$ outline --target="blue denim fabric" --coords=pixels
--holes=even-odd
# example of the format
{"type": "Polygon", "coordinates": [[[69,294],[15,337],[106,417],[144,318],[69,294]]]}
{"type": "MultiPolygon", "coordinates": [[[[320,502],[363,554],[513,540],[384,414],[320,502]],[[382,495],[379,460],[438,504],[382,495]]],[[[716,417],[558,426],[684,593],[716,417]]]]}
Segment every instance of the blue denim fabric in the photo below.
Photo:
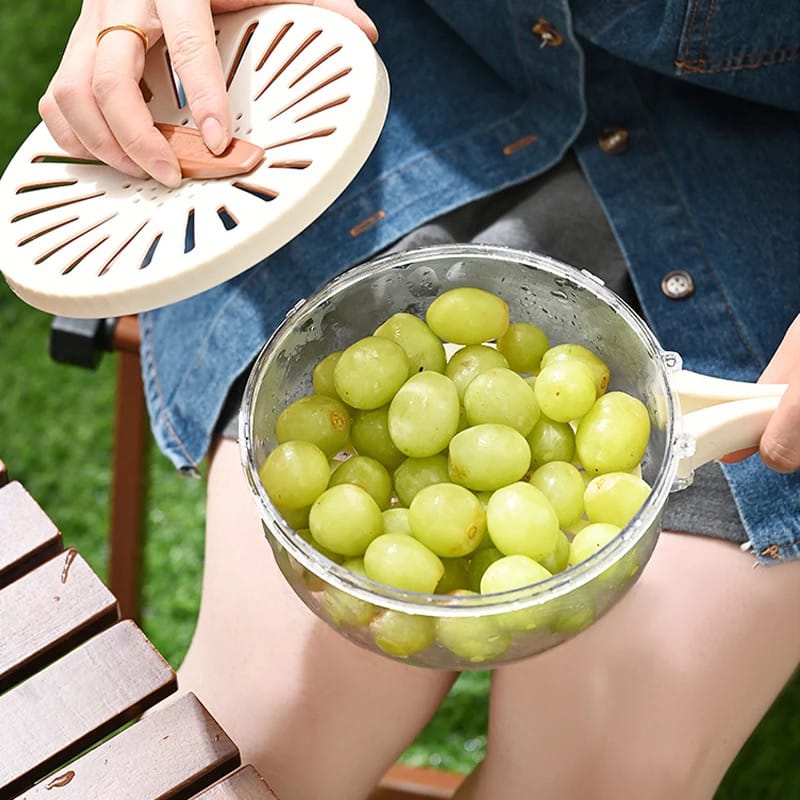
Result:
{"type": "MultiPolygon", "coordinates": [[[[680,351],[688,367],[709,374],[752,380],[758,376],[800,306],[800,140],[796,110],[800,105],[800,6],[773,0],[761,3],[658,0],[495,2],[361,2],[382,31],[378,47],[393,84],[388,120],[375,151],[345,193],[301,236],[244,274],[201,295],[142,316],[142,362],[147,398],[157,443],[178,468],[192,472],[204,455],[229,386],[253,359],[273,329],[296,302],[338,272],[370,257],[415,227],[451,209],[548,170],[572,147],[605,210],[626,258],[647,318],[665,348],[680,351]],[[659,287],[663,275],[673,269],[689,269],[696,283],[696,294],[680,302],[666,298],[659,287]],[[619,125],[631,138],[625,154],[609,156],[597,144],[602,130],[619,125]],[[545,46],[531,28],[544,18],[564,37],[561,46],[545,46]]],[[[725,470],[756,554],[763,562],[800,557],[800,475],[777,475],[754,458],[725,470]]]]}

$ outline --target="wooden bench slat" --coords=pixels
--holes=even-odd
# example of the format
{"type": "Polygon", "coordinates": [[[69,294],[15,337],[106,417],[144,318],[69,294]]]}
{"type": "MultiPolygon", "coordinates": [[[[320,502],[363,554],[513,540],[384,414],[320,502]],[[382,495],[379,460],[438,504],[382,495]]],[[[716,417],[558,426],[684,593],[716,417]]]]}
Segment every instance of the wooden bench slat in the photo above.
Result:
{"type": "Polygon", "coordinates": [[[19,482],[13,481],[0,488],[0,589],[21,575],[55,555],[62,550],[61,535],[56,526],[19,482]]]}
{"type": "Polygon", "coordinates": [[[273,793],[264,779],[251,764],[243,767],[194,797],[192,800],[279,800],[278,796],[273,793]]]}
{"type": "Polygon", "coordinates": [[[239,766],[240,759],[237,747],[193,694],[186,694],[153,711],[137,722],[42,781],[17,800],[170,800],[186,800],[239,766]]]}
{"type": "Polygon", "coordinates": [[[71,547],[15,581],[0,591],[0,692],[29,676],[115,622],[119,616],[116,600],[85,561],[71,547]]]}
{"type": "Polygon", "coordinates": [[[464,776],[455,773],[423,768],[412,767],[401,764],[395,764],[387,773],[380,785],[370,796],[370,800],[449,800],[464,780],[464,776]]]}
{"type": "Polygon", "coordinates": [[[7,800],[26,790],[38,780],[175,690],[176,680],[174,672],[133,622],[123,621],[104,631],[57,661],[0,696],[0,800],[7,800]]]}

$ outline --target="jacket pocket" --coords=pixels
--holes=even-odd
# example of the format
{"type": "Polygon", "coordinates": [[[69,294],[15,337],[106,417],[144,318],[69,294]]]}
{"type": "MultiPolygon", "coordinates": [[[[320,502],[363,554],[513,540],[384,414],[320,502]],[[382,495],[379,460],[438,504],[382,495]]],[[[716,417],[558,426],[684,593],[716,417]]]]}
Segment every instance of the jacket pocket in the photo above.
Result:
{"type": "Polygon", "coordinates": [[[757,2],[744,2],[740,0],[686,0],[684,21],[674,62],[680,73],[693,75],[712,74],[756,69],[800,60],[800,3],[783,0],[761,0],[757,2]]]}

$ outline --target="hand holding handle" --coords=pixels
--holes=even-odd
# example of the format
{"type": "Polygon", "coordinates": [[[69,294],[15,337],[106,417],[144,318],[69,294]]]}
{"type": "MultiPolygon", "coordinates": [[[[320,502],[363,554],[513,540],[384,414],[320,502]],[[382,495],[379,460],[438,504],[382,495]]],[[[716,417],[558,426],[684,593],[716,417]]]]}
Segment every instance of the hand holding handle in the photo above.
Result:
{"type": "Polygon", "coordinates": [[[770,418],[777,408],[780,400],[787,388],[786,384],[759,384],[709,377],[686,370],[682,370],[674,375],[674,386],[680,403],[682,416],[682,435],[687,454],[679,463],[678,477],[685,480],[697,468],[732,451],[755,447],[756,448],[770,418]]]}

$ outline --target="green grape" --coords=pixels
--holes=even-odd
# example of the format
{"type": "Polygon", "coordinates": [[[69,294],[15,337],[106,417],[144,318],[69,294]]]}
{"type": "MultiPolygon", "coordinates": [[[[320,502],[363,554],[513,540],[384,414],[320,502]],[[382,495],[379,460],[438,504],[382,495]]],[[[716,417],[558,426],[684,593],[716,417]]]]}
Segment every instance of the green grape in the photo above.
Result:
{"type": "Polygon", "coordinates": [[[569,566],[574,566],[589,558],[615,538],[622,529],[618,526],[606,523],[592,523],[583,528],[580,532],[576,534],[570,545],[570,552],[568,562],[569,566]]]}
{"type": "Polygon", "coordinates": [[[578,458],[586,471],[595,475],[611,472],[625,472],[634,468],[642,459],[647,447],[650,433],[650,422],[647,410],[643,403],[627,393],[615,391],[601,396],[579,423],[575,439],[575,445],[578,458]]]}
{"type": "Polygon", "coordinates": [[[591,523],[586,519],[580,518],[569,526],[563,530],[569,537],[573,537],[591,523]]]}
{"type": "MultiPolygon", "coordinates": [[[[332,621],[336,624],[357,627],[367,626],[378,610],[375,606],[326,583],[323,590],[322,603],[332,621]]],[[[364,568],[363,558],[345,560],[342,565],[351,572],[364,578],[368,577],[364,568]]]]}
{"type": "Polygon", "coordinates": [[[590,350],[578,344],[560,344],[546,351],[542,357],[541,368],[556,362],[570,359],[579,361],[588,369],[592,376],[598,397],[605,393],[610,379],[610,370],[603,360],[590,350]]]}
{"type": "Polygon", "coordinates": [[[410,506],[417,493],[422,489],[433,484],[449,482],[448,462],[446,454],[441,453],[424,458],[407,458],[395,471],[393,476],[394,480],[395,491],[401,503],[406,507],[410,506]]]}
{"type": "Polygon", "coordinates": [[[446,364],[446,357],[442,342],[420,318],[408,313],[395,313],[376,329],[374,335],[393,340],[403,348],[409,360],[409,374],[413,374],[423,370],[428,370],[440,373],[444,372],[446,364]]]}
{"type": "Polygon", "coordinates": [[[432,594],[444,573],[444,567],[440,559],[422,543],[416,539],[403,534],[384,534],[374,539],[366,549],[364,556],[364,566],[368,577],[373,581],[407,591],[432,594]]]}
{"type": "Polygon", "coordinates": [[[350,433],[350,415],[346,407],[337,399],[322,395],[311,395],[301,398],[292,403],[281,412],[276,422],[275,429],[276,438],[279,443],[290,441],[305,441],[314,443],[329,457],[333,456],[348,444],[350,433]]]}
{"type": "Polygon", "coordinates": [[[282,573],[294,584],[293,576],[298,576],[308,585],[309,581],[306,578],[306,571],[302,564],[298,561],[284,548],[280,547],[276,555],[276,560],[282,573]]]}
{"type": "Polygon", "coordinates": [[[589,605],[582,604],[578,601],[571,600],[560,603],[551,611],[550,628],[553,632],[573,635],[587,628],[594,620],[594,609],[589,605]]]}
{"type": "MultiPolygon", "coordinates": [[[[551,577],[551,573],[539,563],[523,555],[505,556],[491,564],[485,572],[481,581],[481,594],[494,594],[529,586],[551,577]]],[[[541,605],[530,608],[504,613],[497,616],[496,620],[500,627],[509,631],[528,631],[544,626],[550,617],[541,605]]]]}
{"type": "Polygon", "coordinates": [[[598,582],[605,586],[616,588],[629,583],[639,570],[640,566],[639,552],[638,548],[634,548],[620,558],[618,562],[599,576],[598,577],[598,582]]]}
{"type": "MultiPolygon", "coordinates": [[[[615,538],[622,529],[618,526],[606,523],[591,523],[575,535],[570,547],[569,565],[573,566],[587,559],[615,538]]],[[[596,578],[598,584],[612,588],[616,588],[630,581],[639,568],[638,555],[635,550],[631,550],[596,578]]]]}
{"type": "Polygon", "coordinates": [[[595,385],[589,370],[578,360],[562,360],[544,366],[538,374],[534,388],[535,396],[542,413],[552,420],[565,423],[583,416],[592,406],[596,397],[595,385]]]}
{"type": "Polygon", "coordinates": [[[507,359],[511,368],[515,371],[521,373],[533,373],[538,372],[543,355],[549,346],[548,337],[538,326],[524,321],[510,324],[505,334],[497,339],[497,348],[507,359]]]}
{"type": "Polygon", "coordinates": [[[435,589],[435,593],[445,595],[457,590],[468,589],[468,559],[464,558],[442,558],[441,560],[444,566],[444,573],[437,585],[435,589]]]}
{"type": "MultiPolygon", "coordinates": [[[[473,492],[480,502],[485,512],[488,506],[488,501],[492,493],[488,491],[473,492]]],[[[485,535],[476,549],[476,552],[483,549],[493,547],[491,540],[487,535],[485,535]]]]}
{"type": "Polygon", "coordinates": [[[496,548],[506,555],[525,555],[536,561],[546,557],[556,546],[559,530],[557,515],[543,493],[529,483],[517,482],[499,489],[493,493],[488,505],[487,516],[487,524],[489,535],[496,548]]]}
{"type": "Polygon", "coordinates": [[[332,551],[348,556],[362,555],[371,541],[383,533],[383,519],[380,508],[367,491],[356,485],[345,483],[327,489],[312,505],[309,517],[309,526],[315,540],[332,551]]]}
{"type": "Polygon", "coordinates": [[[392,494],[392,482],[391,477],[385,467],[377,460],[364,456],[354,456],[340,464],[340,465],[331,476],[328,486],[334,486],[346,483],[359,486],[368,492],[380,509],[387,509],[390,505],[392,494]]]}
{"type": "Polygon", "coordinates": [[[271,500],[277,507],[291,511],[311,505],[325,490],[328,484],[330,474],[327,456],[314,444],[301,441],[293,441],[280,444],[271,451],[259,470],[259,477],[271,500]]]}
{"type": "Polygon", "coordinates": [[[481,503],[485,511],[492,493],[491,491],[478,491],[474,493],[481,503]]]}
{"type": "Polygon", "coordinates": [[[390,436],[388,422],[388,412],[389,408],[388,404],[375,409],[367,410],[355,410],[352,416],[350,435],[351,441],[358,454],[374,458],[390,470],[397,468],[405,458],[404,454],[397,448],[390,436]]]}
{"type": "Polygon", "coordinates": [[[482,594],[491,594],[500,593],[532,585],[551,577],[551,573],[538,562],[524,555],[510,555],[501,558],[491,564],[484,573],[480,585],[482,594]]]}
{"type": "Polygon", "coordinates": [[[473,490],[493,490],[518,480],[524,476],[530,465],[530,449],[526,440],[519,432],[508,426],[496,424],[481,424],[469,428],[455,435],[450,442],[448,466],[451,480],[473,490]]]}
{"type": "Polygon", "coordinates": [[[472,345],[496,339],[505,334],[509,326],[509,309],[505,301],[496,295],[481,289],[467,287],[449,290],[438,296],[431,304],[426,313],[426,320],[430,328],[440,339],[457,344],[472,345]]]}
{"type": "Polygon", "coordinates": [[[626,472],[614,472],[598,476],[591,480],[586,487],[584,498],[587,518],[594,523],[602,522],[624,527],[636,514],[650,493],[650,486],[640,478],[626,472]]]}
{"type": "Polygon", "coordinates": [[[476,593],[480,592],[480,585],[483,575],[488,567],[496,561],[504,557],[502,553],[491,545],[491,540],[488,536],[483,539],[489,542],[489,546],[478,550],[474,553],[470,561],[467,574],[468,584],[467,588],[476,593]]]}
{"type": "Polygon", "coordinates": [[[470,382],[478,375],[490,369],[499,367],[508,368],[508,362],[503,354],[494,348],[478,344],[464,347],[453,354],[448,361],[444,374],[451,379],[455,385],[459,396],[459,400],[463,400],[466,389],[470,382]]]}
{"type": "Polygon", "coordinates": [[[360,339],[343,351],[334,369],[334,381],[336,390],[343,402],[358,409],[375,409],[389,402],[408,377],[408,359],[402,347],[395,342],[385,338],[372,336],[360,339]]]}
{"type": "Polygon", "coordinates": [[[399,534],[412,535],[409,517],[409,512],[407,508],[397,507],[387,509],[382,512],[384,529],[384,533],[395,533],[399,534]]]}
{"type": "MultiPolygon", "coordinates": [[[[441,645],[461,659],[477,664],[499,658],[507,649],[511,642],[511,635],[501,628],[492,616],[477,616],[475,617],[440,617],[436,619],[436,638],[441,645]]],[[[476,594],[468,590],[452,592],[452,596],[470,596],[476,594]]]]}
{"type": "Polygon", "coordinates": [[[342,351],[336,351],[331,353],[318,362],[314,368],[312,374],[312,385],[314,394],[324,396],[340,399],[335,386],[334,377],[335,366],[339,359],[342,351]]]}
{"type": "Polygon", "coordinates": [[[570,549],[570,540],[563,531],[559,531],[554,549],[544,558],[538,562],[552,574],[556,574],[564,570],[568,565],[568,561],[570,549]]]}
{"type": "Polygon", "coordinates": [[[528,375],[523,378],[528,385],[533,389],[535,388],[536,379],[536,375],[528,375]]]}
{"type": "Polygon", "coordinates": [[[377,646],[391,655],[400,658],[406,658],[422,652],[432,645],[435,641],[435,623],[432,617],[417,615],[411,615],[393,610],[386,610],[377,615],[370,623],[370,631],[377,646]]]}
{"type": "Polygon", "coordinates": [[[310,505],[295,509],[283,509],[279,507],[277,509],[285,521],[293,530],[298,531],[308,527],[308,522],[310,510],[310,505]]]}
{"type": "Polygon", "coordinates": [[[555,422],[543,415],[534,426],[527,438],[530,450],[532,466],[537,467],[552,461],[559,461],[572,462],[575,451],[575,434],[568,423],[555,422]]]}
{"type": "Polygon", "coordinates": [[[465,391],[463,400],[468,424],[473,425],[485,423],[496,423],[506,425],[515,429],[525,436],[530,432],[540,415],[534,392],[521,376],[512,370],[504,368],[492,368],[478,375],[470,382],[465,391]]]}
{"type": "Polygon", "coordinates": [[[459,432],[469,427],[469,422],[463,404],[460,404],[459,409],[459,419],[458,423],[457,432],[459,432]]]}
{"type": "Polygon", "coordinates": [[[530,477],[530,483],[543,492],[556,512],[560,528],[567,528],[582,516],[584,508],[584,481],[578,469],[568,462],[558,461],[551,461],[537,468],[530,477]]]}
{"type": "Polygon", "coordinates": [[[452,558],[466,555],[476,549],[486,532],[486,515],[480,502],[467,488],[451,483],[438,483],[423,488],[416,495],[409,506],[409,517],[413,536],[439,556],[452,558]]]}
{"type": "Polygon", "coordinates": [[[295,531],[299,536],[316,550],[318,553],[334,563],[340,564],[345,560],[344,557],[330,550],[322,545],[314,539],[310,529],[305,528],[295,531]]]}
{"type": "Polygon", "coordinates": [[[425,371],[411,376],[396,393],[389,406],[388,419],[389,430],[392,440],[399,450],[408,456],[419,458],[431,456],[444,450],[457,430],[459,418],[459,400],[456,388],[450,379],[436,372],[425,371]]]}
{"type": "MultiPolygon", "coordinates": [[[[303,567],[300,563],[289,557],[291,565],[294,571],[301,576],[304,582],[310,591],[317,592],[325,591],[326,582],[310,571],[303,567]]],[[[309,529],[305,528],[296,531],[298,535],[306,541],[318,553],[334,563],[340,564],[344,561],[344,557],[331,551],[324,547],[314,540],[309,529]]]]}

